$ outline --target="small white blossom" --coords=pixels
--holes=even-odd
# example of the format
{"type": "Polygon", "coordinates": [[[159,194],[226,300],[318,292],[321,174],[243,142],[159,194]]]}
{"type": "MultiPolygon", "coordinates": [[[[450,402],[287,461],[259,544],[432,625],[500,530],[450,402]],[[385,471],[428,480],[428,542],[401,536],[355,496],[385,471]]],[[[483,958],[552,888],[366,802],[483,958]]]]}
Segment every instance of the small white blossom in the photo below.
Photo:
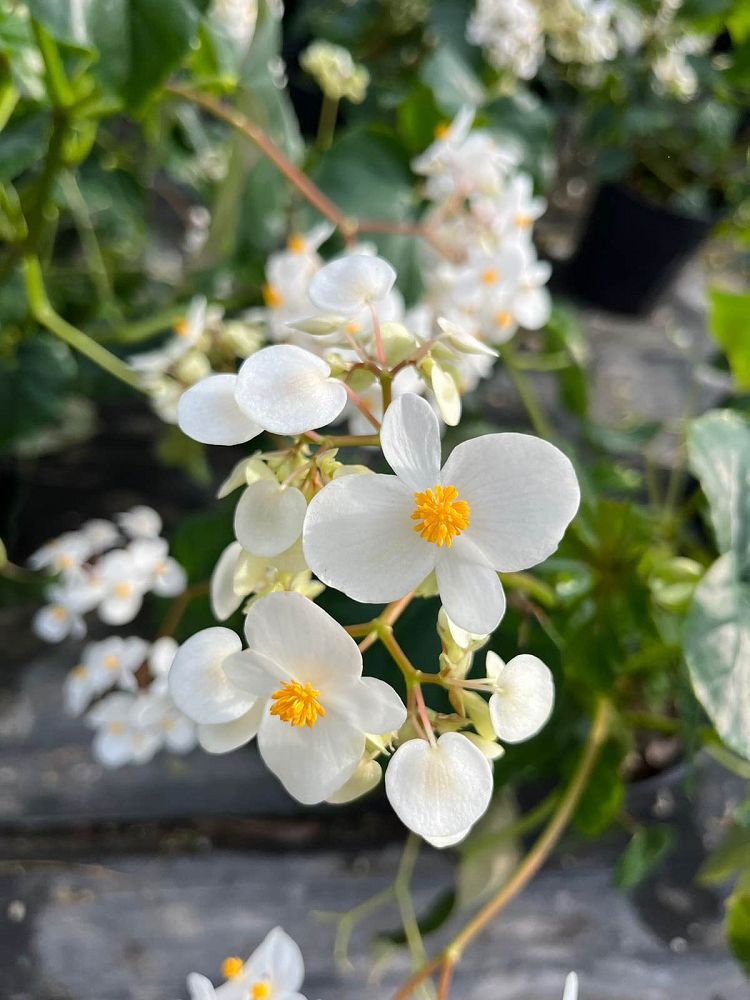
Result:
{"type": "Polygon", "coordinates": [[[486,656],[486,675],[494,686],[489,703],[490,717],[494,731],[498,738],[508,743],[522,742],[536,735],[549,719],[554,703],[554,683],[551,672],[541,660],[531,654],[522,654],[515,657],[506,664],[495,652],[489,651],[486,656]]]}
{"type": "Polygon", "coordinates": [[[227,957],[222,964],[222,973],[227,981],[217,988],[205,977],[196,973],[189,974],[187,984],[190,1000],[307,1000],[300,992],[304,977],[304,962],[299,948],[290,936],[276,926],[245,962],[234,956],[227,957]]]}
{"type": "Polygon", "coordinates": [[[459,444],[441,470],[439,424],[430,406],[417,396],[405,395],[394,401],[386,412],[381,429],[381,448],[395,475],[351,476],[329,482],[309,504],[302,537],[306,560],[318,578],[363,603],[379,603],[402,598],[435,570],[441,599],[453,622],[470,632],[487,633],[496,629],[506,605],[497,573],[529,568],[553,553],[579,504],[579,490],[572,464],[558,449],[537,437],[515,434],[487,435],[459,444]]]}

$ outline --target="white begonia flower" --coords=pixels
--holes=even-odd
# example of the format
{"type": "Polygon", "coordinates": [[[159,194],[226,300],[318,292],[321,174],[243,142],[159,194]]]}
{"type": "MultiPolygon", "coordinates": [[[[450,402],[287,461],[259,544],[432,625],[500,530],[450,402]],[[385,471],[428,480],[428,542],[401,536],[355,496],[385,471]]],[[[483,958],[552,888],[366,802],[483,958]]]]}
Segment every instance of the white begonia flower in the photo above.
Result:
{"type": "Polygon", "coordinates": [[[86,635],[86,626],[80,610],[70,598],[70,593],[65,585],[51,587],[47,593],[51,603],[42,607],[34,614],[31,624],[32,630],[38,638],[50,643],[57,643],[69,637],[79,639],[86,635]]]}
{"type": "Polygon", "coordinates": [[[393,755],[386,770],[385,785],[387,797],[400,820],[411,830],[437,846],[449,846],[463,838],[488,807],[492,795],[493,779],[491,767],[482,752],[461,733],[445,733],[434,742],[418,738],[402,744],[393,755]]]}
{"type": "Polygon", "coordinates": [[[91,542],[82,531],[70,531],[47,543],[34,552],[27,561],[27,565],[33,570],[47,569],[54,573],[65,573],[78,570],[92,552],[91,542]]]}
{"type": "Polygon", "coordinates": [[[506,664],[494,651],[488,651],[486,657],[486,675],[493,683],[493,691],[489,703],[489,711],[493,728],[498,738],[508,743],[519,743],[531,738],[543,728],[550,716],[554,703],[554,681],[550,670],[541,660],[531,654],[519,654],[506,664]]]}
{"type": "Polygon", "coordinates": [[[304,977],[304,962],[299,947],[281,927],[275,927],[244,963],[241,958],[234,956],[227,957],[222,964],[222,974],[227,981],[216,989],[205,976],[194,973],[187,977],[187,985],[191,1000],[307,1000],[300,992],[304,977]]]}
{"type": "Polygon", "coordinates": [[[133,709],[134,720],[143,730],[154,734],[159,742],[159,748],[163,747],[176,754],[187,754],[197,746],[197,728],[194,722],[182,713],[175,705],[165,685],[157,682],[140,694],[133,709]]]}
{"type": "Polygon", "coordinates": [[[517,323],[528,330],[541,329],[548,321],[551,313],[552,305],[550,293],[545,286],[551,275],[551,266],[548,261],[528,260],[524,266],[518,287],[514,293],[512,311],[517,323]]]}
{"type": "Polygon", "coordinates": [[[365,732],[389,732],[402,726],[407,713],[396,692],[380,680],[362,677],[362,658],[356,644],[336,621],[299,593],[272,593],[258,600],[249,610],[245,630],[250,649],[240,652],[240,640],[233,632],[220,628],[209,629],[191,638],[179,650],[170,673],[170,689],[177,706],[201,725],[199,740],[208,750],[225,743],[239,745],[253,736],[251,723],[257,726],[259,748],[264,761],[296,799],[307,804],[321,802],[340,788],[351,777],[365,750],[365,732]]]}
{"type": "Polygon", "coordinates": [[[101,557],[97,566],[97,576],[103,591],[98,610],[99,618],[108,625],[121,625],[132,621],[140,610],[144,596],[149,588],[149,576],[127,550],[114,550],[101,557]]]}
{"type": "Polygon", "coordinates": [[[429,404],[415,395],[405,395],[394,401],[386,412],[381,430],[382,452],[396,475],[349,476],[327,484],[310,503],[302,534],[307,563],[321,581],[364,603],[383,603],[403,597],[436,570],[438,590],[449,617],[460,627],[476,634],[493,632],[504,613],[505,599],[497,574],[529,568],[553,554],[578,507],[580,495],[574,470],[568,458],[552,444],[529,435],[508,433],[480,436],[457,446],[441,470],[439,423],[429,404]]]}
{"type": "Polygon", "coordinates": [[[263,429],[242,411],[236,400],[237,375],[227,373],[211,375],[193,385],[180,396],[177,411],[177,421],[180,428],[187,436],[204,444],[221,445],[233,445],[247,442],[261,433],[263,429]]]}
{"type": "Polygon", "coordinates": [[[522,79],[533,79],[544,58],[544,33],[540,8],[531,0],[477,0],[476,8],[469,18],[466,36],[469,42],[482,47],[488,60],[496,69],[505,70],[522,79]]]}
{"type": "Polygon", "coordinates": [[[144,661],[148,651],[148,644],[142,638],[113,636],[104,640],[87,644],[82,651],[80,662],[70,670],[63,685],[63,702],[68,715],[79,716],[84,711],[93,698],[116,686],[131,691],[138,689],[135,673],[144,661]]]}
{"type": "Polygon", "coordinates": [[[146,582],[147,588],[160,596],[173,597],[183,592],[187,584],[187,574],[183,567],[172,557],[168,555],[168,542],[162,538],[143,538],[133,540],[125,550],[134,560],[135,574],[146,582]]]}
{"type": "Polygon", "coordinates": [[[444,317],[437,317],[437,324],[446,339],[453,349],[461,353],[491,357],[497,357],[498,353],[492,346],[485,343],[458,324],[444,317]]]}
{"type": "Polygon", "coordinates": [[[245,490],[236,507],[234,522],[235,535],[245,550],[254,555],[263,556],[274,556],[286,550],[300,537],[307,506],[306,499],[299,489],[267,480],[259,480],[245,490]]]}
{"type": "Polygon", "coordinates": [[[116,519],[121,529],[131,538],[155,538],[160,534],[162,526],[161,518],[155,510],[145,505],[136,505],[128,511],[116,515],[116,519]]]}
{"type": "Polygon", "coordinates": [[[175,324],[174,335],[157,348],[130,356],[128,362],[134,370],[143,376],[147,385],[153,384],[189,352],[200,338],[206,326],[207,302],[204,296],[196,296],[191,300],[185,318],[175,324]]]}
{"type": "Polygon", "coordinates": [[[396,273],[392,266],[381,257],[358,253],[344,256],[329,262],[314,275],[309,287],[309,296],[315,306],[326,313],[348,316],[355,314],[366,308],[371,308],[386,299],[393,287],[396,279],[396,273]]]}
{"type": "Polygon", "coordinates": [[[517,173],[508,180],[501,203],[496,207],[492,225],[499,238],[509,238],[523,241],[527,245],[531,243],[534,222],[546,211],[547,203],[543,197],[535,197],[533,193],[533,179],[527,173],[517,173]]]}
{"type": "Polygon", "coordinates": [[[89,710],[85,718],[86,723],[96,731],[92,745],[92,754],[99,763],[108,768],[116,768],[129,763],[143,764],[150,760],[159,749],[161,742],[159,734],[152,729],[141,725],[138,719],[139,696],[125,692],[116,692],[106,696],[89,710]]]}
{"type": "Polygon", "coordinates": [[[242,365],[238,374],[235,396],[240,408],[263,428],[274,433],[293,435],[327,425],[337,418],[344,408],[348,398],[344,384],[331,376],[331,369],[325,361],[308,351],[295,345],[286,344],[267,347],[250,356],[242,365]]]}

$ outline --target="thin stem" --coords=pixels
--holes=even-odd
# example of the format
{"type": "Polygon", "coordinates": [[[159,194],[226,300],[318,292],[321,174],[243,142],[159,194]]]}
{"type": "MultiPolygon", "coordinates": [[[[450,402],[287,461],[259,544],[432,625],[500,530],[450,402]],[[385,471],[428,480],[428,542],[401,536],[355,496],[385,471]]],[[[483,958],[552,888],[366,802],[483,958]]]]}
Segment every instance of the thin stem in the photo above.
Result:
{"type": "Polygon", "coordinates": [[[437,1000],[447,1000],[450,990],[453,974],[453,964],[448,963],[444,963],[441,971],[438,988],[437,1000]]]}
{"type": "Polygon", "coordinates": [[[31,25],[35,40],[44,64],[47,89],[54,105],[60,108],[69,107],[73,102],[73,93],[65,72],[64,66],[55,40],[45,27],[32,17],[31,25]]]}
{"type": "Polygon", "coordinates": [[[411,832],[405,842],[404,848],[396,878],[394,882],[394,892],[398,903],[405,936],[412,957],[413,969],[417,968],[426,961],[424,946],[410,891],[411,881],[421,845],[420,838],[411,832]]]}
{"type": "Polygon", "coordinates": [[[379,364],[383,366],[386,364],[385,354],[382,341],[382,337],[379,320],[376,312],[372,304],[370,304],[370,310],[372,321],[374,337],[376,358],[379,364]]]}
{"type": "Polygon", "coordinates": [[[393,1000],[407,1000],[418,985],[438,969],[455,966],[470,943],[503,908],[523,889],[544,864],[569,822],[588,782],[600,750],[607,738],[610,722],[610,704],[601,697],[597,703],[589,734],[577,767],[552,817],[540,836],[510,878],[493,898],[473,917],[440,954],[421,967],[394,995],[393,1000]]]}
{"type": "Polygon", "coordinates": [[[418,683],[420,674],[413,665],[395,638],[391,625],[385,624],[377,618],[374,623],[374,630],[381,642],[388,651],[391,657],[402,672],[409,687],[413,686],[418,683]]]}
{"type": "Polygon", "coordinates": [[[458,849],[463,857],[471,857],[488,849],[496,847],[508,841],[521,836],[537,827],[552,813],[560,795],[556,789],[546,797],[538,804],[518,819],[497,832],[489,833],[479,838],[471,838],[468,846],[464,848],[459,844],[458,849]]]}
{"type": "Polygon", "coordinates": [[[113,293],[112,284],[89,211],[73,173],[65,172],[60,179],[61,186],[75,223],[91,277],[99,299],[106,304],[110,311],[121,318],[120,311],[113,293]]]}
{"type": "Polygon", "coordinates": [[[320,213],[338,228],[346,232],[351,231],[352,225],[345,215],[297,166],[293,164],[271,138],[258,126],[237,110],[205,94],[177,83],[170,83],[165,88],[168,92],[196,104],[239,131],[254,143],[261,151],[320,213]]]}
{"type": "Polygon", "coordinates": [[[308,431],[302,435],[317,444],[323,444],[326,448],[379,446],[379,435],[320,435],[316,432],[312,431],[308,431]]]}
{"type": "Polygon", "coordinates": [[[376,430],[380,431],[380,423],[369,410],[365,404],[354,390],[345,383],[342,383],[351,402],[376,430]]]}
{"type": "Polygon", "coordinates": [[[349,958],[349,946],[352,935],[357,926],[362,920],[382,907],[394,897],[394,885],[393,883],[344,913],[329,913],[318,911],[312,913],[313,918],[329,920],[335,919],[337,924],[334,946],[334,960],[338,968],[344,970],[350,970],[354,968],[349,958]]]}
{"type": "Polygon", "coordinates": [[[188,586],[181,594],[174,598],[163,621],[158,633],[158,637],[173,636],[179,625],[189,605],[194,598],[206,595],[209,589],[208,580],[188,586]]]}
{"type": "Polygon", "coordinates": [[[316,140],[316,145],[319,150],[324,151],[328,150],[332,144],[335,132],[339,101],[326,95],[324,95],[321,107],[316,140]]]}
{"type": "Polygon", "coordinates": [[[419,719],[426,738],[432,747],[436,747],[437,743],[429,717],[426,705],[420,684],[415,684],[412,689],[419,719]]]}
{"type": "Polygon", "coordinates": [[[550,426],[524,373],[517,365],[514,348],[507,344],[503,349],[501,355],[503,362],[531,424],[537,435],[543,438],[549,439],[553,436],[550,426]]]}
{"type": "Polygon", "coordinates": [[[380,376],[380,381],[382,396],[382,413],[384,417],[391,402],[392,396],[392,377],[389,372],[382,372],[380,376]]]}
{"type": "Polygon", "coordinates": [[[145,392],[136,373],[124,362],[86,334],[67,322],[54,310],[49,302],[43,280],[42,271],[39,259],[36,255],[27,255],[23,261],[26,291],[31,314],[39,324],[113,376],[131,387],[145,392]]]}

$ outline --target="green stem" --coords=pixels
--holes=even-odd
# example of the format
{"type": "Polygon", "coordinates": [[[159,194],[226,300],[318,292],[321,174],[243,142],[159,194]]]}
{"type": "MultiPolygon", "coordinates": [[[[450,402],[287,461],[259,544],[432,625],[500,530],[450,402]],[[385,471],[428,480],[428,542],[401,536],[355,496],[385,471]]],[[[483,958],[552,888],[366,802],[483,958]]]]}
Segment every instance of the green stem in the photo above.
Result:
{"type": "Polygon", "coordinates": [[[75,223],[92,280],[99,298],[108,308],[110,312],[121,318],[121,314],[115,299],[110,278],[88,208],[73,173],[66,172],[61,175],[60,183],[75,223]]]}
{"type": "Polygon", "coordinates": [[[90,337],[70,324],[55,312],[48,299],[43,279],[39,258],[32,253],[24,257],[23,263],[26,291],[31,314],[40,324],[75,350],[86,356],[94,363],[116,378],[133,388],[144,391],[137,375],[129,366],[90,337]]]}
{"type": "Polygon", "coordinates": [[[495,848],[514,838],[521,836],[540,825],[553,811],[559,798],[559,793],[557,789],[547,796],[531,810],[501,830],[476,839],[471,839],[465,849],[459,845],[457,849],[463,857],[470,857],[490,848],[495,848]]]}
{"type": "Polygon", "coordinates": [[[36,43],[44,63],[47,89],[54,105],[59,108],[69,107],[74,101],[73,91],[67,78],[62,60],[55,40],[45,27],[32,17],[31,24],[36,43]]]}
{"type": "Polygon", "coordinates": [[[169,328],[185,317],[188,306],[177,304],[138,320],[117,326],[102,338],[108,341],[125,344],[137,344],[147,339],[153,335],[169,328]]]}
{"type": "Polygon", "coordinates": [[[329,149],[333,141],[335,131],[339,101],[324,94],[320,115],[316,140],[316,146],[321,151],[325,151],[329,149]]]}
{"type": "Polygon", "coordinates": [[[558,603],[554,590],[542,581],[528,573],[523,572],[499,573],[501,581],[506,589],[519,591],[536,600],[545,607],[553,607],[558,603]]]}
{"type": "Polygon", "coordinates": [[[405,936],[412,958],[412,968],[416,969],[426,961],[426,954],[410,890],[412,877],[421,846],[420,838],[415,833],[410,833],[405,842],[404,848],[394,885],[394,892],[398,904],[405,936]]]}
{"type": "Polygon", "coordinates": [[[548,440],[553,436],[550,426],[524,373],[518,365],[514,349],[508,342],[502,350],[501,357],[510,378],[532,426],[537,435],[548,440]]]}

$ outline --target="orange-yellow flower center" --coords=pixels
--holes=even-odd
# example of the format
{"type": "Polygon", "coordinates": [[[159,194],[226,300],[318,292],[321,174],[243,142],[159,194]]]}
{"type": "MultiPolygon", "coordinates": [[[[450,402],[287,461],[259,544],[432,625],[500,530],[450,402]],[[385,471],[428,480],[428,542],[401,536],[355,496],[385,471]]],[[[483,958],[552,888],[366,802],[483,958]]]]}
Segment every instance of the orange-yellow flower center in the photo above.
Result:
{"type": "Polygon", "coordinates": [[[304,237],[299,234],[292,234],[288,240],[287,246],[290,251],[296,254],[301,254],[305,252],[306,248],[304,237]]]}
{"type": "Polygon", "coordinates": [[[499,279],[499,275],[497,270],[493,268],[488,268],[481,273],[481,282],[488,285],[496,284],[499,279]]]}
{"type": "Polygon", "coordinates": [[[452,485],[445,486],[437,485],[432,489],[414,493],[415,505],[411,518],[417,522],[413,529],[424,539],[440,547],[444,545],[451,546],[453,539],[469,526],[470,508],[468,502],[458,499],[458,490],[452,485]]]}
{"type": "Polygon", "coordinates": [[[52,617],[58,621],[64,621],[67,617],[67,611],[63,606],[59,605],[52,606],[51,613],[52,617]]]}
{"type": "Polygon", "coordinates": [[[515,221],[517,226],[522,229],[529,228],[532,224],[532,219],[528,216],[520,214],[516,216],[515,221]]]}
{"type": "Polygon", "coordinates": [[[252,984],[250,994],[250,1000],[268,1000],[271,996],[271,985],[266,981],[260,981],[252,984]]]}
{"type": "Polygon", "coordinates": [[[450,122],[441,121],[435,126],[434,131],[434,136],[438,139],[442,139],[446,137],[450,130],[450,122]]]}
{"type": "Polygon", "coordinates": [[[318,718],[325,716],[325,710],[318,700],[320,692],[308,682],[303,685],[296,681],[290,681],[272,694],[273,705],[271,709],[271,714],[279,717],[281,721],[287,722],[294,726],[306,726],[311,728],[316,722],[318,718]]]}
{"type": "Polygon", "coordinates": [[[185,317],[177,321],[174,325],[174,330],[176,334],[181,337],[186,337],[190,330],[190,325],[185,317]]]}
{"type": "Polygon", "coordinates": [[[237,956],[229,956],[222,961],[221,968],[221,974],[224,979],[231,979],[237,977],[242,972],[244,965],[243,960],[237,956]]]}
{"type": "Polygon", "coordinates": [[[506,328],[511,325],[512,321],[512,317],[510,313],[506,311],[501,311],[495,315],[495,320],[498,326],[502,328],[506,328]]]}
{"type": "Polygon", "coordinates": [[[118,657],[112,654],[107,654],[104,659],[104,664],[107,669],[112,671],[118,669],[120,661],[118,657]]]}
{"type": "Polygon", "coordinates": [[[264,283],[262,286],[262,293],[264,301],[267,307],[272,308],[278,308],[282,306],[283,302],[283,297],[276,287],[268,283],[264,283]]]}
{"type": "Polygon", "coordinates": [[[124,598],[131,596],[133,589],[132,584],[125,582],[118,582],[114,588],[114,593],[116,597],[125,599],[124,598]]]}

